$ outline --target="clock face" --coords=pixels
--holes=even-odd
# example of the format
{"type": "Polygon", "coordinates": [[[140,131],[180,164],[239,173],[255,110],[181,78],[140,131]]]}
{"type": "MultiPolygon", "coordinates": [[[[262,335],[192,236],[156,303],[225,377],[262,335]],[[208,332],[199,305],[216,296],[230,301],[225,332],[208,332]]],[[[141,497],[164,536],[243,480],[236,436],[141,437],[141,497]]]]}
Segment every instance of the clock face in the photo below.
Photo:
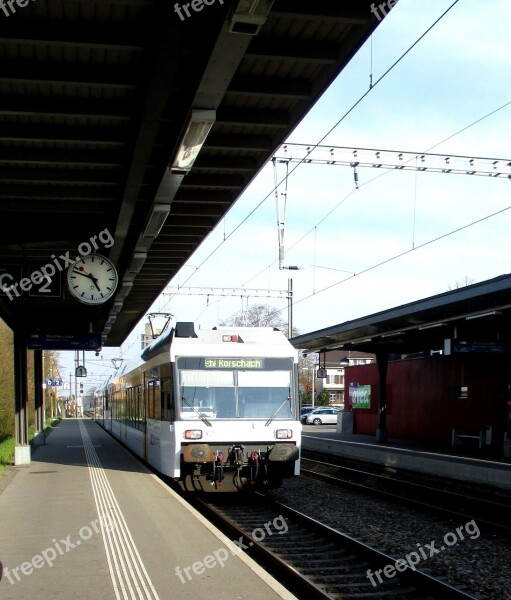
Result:
{"type": "Polygon", "coordinates": [[[100,255],[95,254],[82,257],[67,269],[67,281],[69,290],[73,296],[83,303],[94,305],[104,303],[113,296],[117,287],[118,279],[116,268],[110,260],[100,255]]]}

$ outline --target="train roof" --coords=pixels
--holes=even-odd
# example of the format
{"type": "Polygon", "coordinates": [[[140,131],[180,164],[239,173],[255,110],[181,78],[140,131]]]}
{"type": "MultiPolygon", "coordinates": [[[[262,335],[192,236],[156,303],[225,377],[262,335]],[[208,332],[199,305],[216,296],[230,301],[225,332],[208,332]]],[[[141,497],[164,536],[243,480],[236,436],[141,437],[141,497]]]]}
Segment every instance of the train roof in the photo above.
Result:
{"type": "Polygon", "coordinates": [[[253,327],[221,326],[210,329],[201,329],[195,330],[194,324],[189,322],[177,322],[176,326],[161,336],[146,348],[141,355],[142,361],[147,361],[164,352],[170,352],[170,347],[179,340],[180,344],[189,346],[198,345],[214,345],[222,343],[223,337],[229,335],[236,344],[265,344],[271,346],[285,346],[292,353],[296,352],[280,329],[269,327],[253,327]]]}

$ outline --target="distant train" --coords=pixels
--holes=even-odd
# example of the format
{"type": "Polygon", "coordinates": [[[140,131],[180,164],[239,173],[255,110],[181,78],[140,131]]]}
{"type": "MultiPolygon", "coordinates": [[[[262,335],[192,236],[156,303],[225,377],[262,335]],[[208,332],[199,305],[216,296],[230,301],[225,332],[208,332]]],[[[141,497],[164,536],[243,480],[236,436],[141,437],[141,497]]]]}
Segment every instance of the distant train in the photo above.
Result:
{"type": "Polygon", "coordinates": [[[180,322],[144,350],[137,364],[124,364],[99,391],[96,415],[103,426],[158,471],[179,482],[183,489],[191,491],[238,491],[276,488],[283,480],[299,474],[300,464],[301,424],[299,419],[297,353],[281,331],[267,327],[220,327],[209,330],[195,330],[193,323],[180,322]]]}

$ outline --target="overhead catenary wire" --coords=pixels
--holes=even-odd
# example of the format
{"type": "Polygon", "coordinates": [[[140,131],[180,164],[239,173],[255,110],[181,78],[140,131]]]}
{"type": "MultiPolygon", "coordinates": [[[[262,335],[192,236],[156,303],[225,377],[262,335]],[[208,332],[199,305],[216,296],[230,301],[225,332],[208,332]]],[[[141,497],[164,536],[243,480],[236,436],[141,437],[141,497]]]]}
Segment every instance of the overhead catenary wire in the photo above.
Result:
{"type": "MultiPolygon", "coordinates": [[[[361,95],[358,99],[343,115],[320,139],[313,147],[320,145],[355,109],[395,68],[428,34],[454,7],[460,0],[455,0],[426,30],[376,81],[369,88],[365,93],[361,95]]],[[[190,274],[183,284],[184,285],[206,264],[223,245],[226,241],[230,239],[271,196],[275,191],[275,186],[234,228],[211,252],[207,255],[192,274],[190,274]]],[[[286,175],[287,178],[302,165],[305,159],[301,159],[286,175]]],[[[172,298],[171,296],[164,305],[162,309],[166,307],[171,302],[172,298]]],[[[278,184],[283,184],[284,178],[278,184]]]]}
{"type": "MultiPolygon", "coordinates": [[[[489,219],[509,210],[510,206],[499,211],[495,212],[427,241],[415,247],[415,240],[412,241],[412,247],[396,255],[370,266],[356,274],[358,276],[373,270],[414,251],[434,243],[449,236],[489,219]]],[[[511,102],[508,102],[498,107],[430,147],[424,152],[428,152],[434,149],[509,106],[511,102]]],[[[290,247],[291,250],[313,230],[317,233],[317,227],[354,193],[354,189],[344,198],[332,209],[309,231],[290,247]]],[[[275,187],[231,232],[224,240],[230,238],[254,213],[270,195],[275,191],[275,187]]],[[[351,276],[324,288],[314,292],[314,294],[323,292],[354,278],[351,276]]],[[[219,244],[205,259],[196,269],[192,275],[209,260],[222,244],[219,244]]],[[[389,172],[383,172],[361,184],[361,187],[377,180],[381,177],[385,176],[389,172]]],[[[310,295],[294,302],[298,304],[312,297],[310,295]]],[[[270,269],[270,265],[264,267],[264,270],[270,269]]],[[[349,114],[356,104],[346,113],[349,114]]],[[[285,307],[274,312],[281,312],[285,307]]],[[[297,168],[303,163],[299,163],[295,168],[297,168]]],[[[450,8],[451,8],[457,3],[455,2],[450,8]]],[[[279,185],[285,180],[283,178],[279,185]]],[[[424,37],[424,33],[419,40],[424,37]]],[[[408,50],[403,57],[410,51],[408,50]]],[[[390,71],[388,70],[384,75],[390,71]]],[[[382,79],[381,77],[377,83],[382,79]]],[[[338,124],[343,120],[341,119],[338,124]]]]}
{"type": "MultiPolygon", "coordinates": [[[[328,145],[316,146],[314,151],[310,150],[310,145],[299,143],[286,143],[280,149],[286,157],[286,161],[294,163],[301,160],[300,156],[306,153],[307,164],[349,167],[354,169],[356,187],[358,183],[357,168],[371,168],[383,171],[392,170],[408,171],[426,173],[439,173],[489,177],[494,178],[509,178],[511,174],[511,160],[507,158],[472,156],[461,156],[444,153],[414,152],[399,150],[348,147],[328,145]]],[[[274,159],[279,160],[281,156],[277,154],[274,159]]]]}
{"type": "MultiPolygon", "coordinates": [[[[508,101],[467,125],[466,126],[433,145],[423,152],[425,154],[436,148],[445,142],[452,139],[457,136],[511,105],[511,101],[508,101]]],[[[309,235],[313,232],[317,232],[317,227],[323,223],[329,217],[357,191],[353,189],[334,206],[314,225],[309,229],[297,240],[289,247],[289,251],[293,249],[309,235]]],[[[359,185],[360,188],[373,183],[381,178],[395,171],[383,171],[359,185]]],[[[266,265],[264,268],[242,284],[245,285],[260,275],[265,270],[275,263],[275,259],[270,265],[266,265]]],[[[407,161],[415,160],[415,155],[407,161]]]]}
{"type": "MultiPolygon", "coordinates": [[[[489,219],[511,210],[511,205],[464,225],[429,240],[419,245],[415,246],[368,267],[354,274],[321,289],[315,294],[310,294],[294,302],[295,306],[311,298],[315,295],[324,292],[344,283],[354,278],[362,275],[391,262],[411,253],[462,231],[489,219]]],[[[273,311],[270,316],[277,314],[285,309],[284,308],[273,311]]]]}
{"type": "MultiPolygon", "coordinates": [[[[411,251],[436,242],[443,238],[456,233],[457,232],[467,228],[480,222],[493,217],[509,209],[506,208],[501,211],[486,216],[471,223],[467,224],[460,228],[451,231],[438,237],[428,241],[415,248],[413,241],[412,244],[412,248],[406,251],[377,264],[371,266],[357,274],[359,276],[366,272],[374,269],[411,252],[411,251]]],[[[450,140],[461,133],[476,125],[485,119],[488,118],[511,104],[511,102],[508,102],[497,108],[463,128],[447,137],[431,147],[428,151],[433,149],[450,140]]],[[[256,207],[227,237],[231,237],[236,230],[253,214],[258,207],[256,207]]],[[[382,173],[371,179],[361,184],[362,185],[367,185],[387,174],[388,173],[382,173]]],[[[217,247],[197,268],[202,267],[218,249],[217,247]]],[[[344,280],[316,292],[319,293],[343,282],[344,280]]],[[[290,249],[296,246],[305,236],[303,237],[290,247],[290,249]]],[[[309,296],[300,300],[296,301],[296,303],[302,302],[311,297],[309,296]]],[[[270,276],[270,265],[264,269],[268,268],[268,276],[270,276]]],[[[313,227],[316,234],[317,232],[317,224],[313,227]]],[[[338,206],[348,198],[345,197],[338,206]]],[[[336,207],[328,213],[330,215],[336,207]]],[[[353,277],[348,277],[346,281],[351,279],[353,277]]],[[[224,229],[224,242],[225,240],[225,228],[224,229]]],[[[319,223],[323,222],[327,215],[319,223]]],[[[348,196],[351,196],[352,191],[348,196]]],[[[225,221],[223,226],[225,227],[225,221]]],[[[284,311],[284,308],[280,309],[284,311]]],[[[188,278],[185,283],[189,280],[188,278]]]]}
{"type": "MultiPolygon", "coordinates": [[[[404,256],[414,251],[425,247],[471,227],[489,219],[511,210],[511,205],[510,205],[483,217],[438,236],[416,246],[410,248],[389,258],[379,262],[356,273],[351,277],[344,279],[319,290],[318,293],[328,290],[348,280],[355,276],[359,276],[404,256]]],[[[294,303],[297,304],[313,296],[309,295],[294,303]]]]}

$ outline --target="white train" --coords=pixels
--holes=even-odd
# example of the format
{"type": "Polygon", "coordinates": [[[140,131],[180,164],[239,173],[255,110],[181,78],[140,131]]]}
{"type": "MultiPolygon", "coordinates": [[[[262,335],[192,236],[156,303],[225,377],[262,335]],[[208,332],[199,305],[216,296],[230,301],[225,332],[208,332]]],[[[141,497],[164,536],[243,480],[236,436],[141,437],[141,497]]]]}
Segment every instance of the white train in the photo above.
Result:
{"type": "Polygon", "coordinates": [[[279,487],[283,479],[300,474],[301,424],[299,420],[297,353],[280,330],[266,327],[219,327],[212,330],[195,330],[193,323],[181,322],[146,348],[137,364],[124,364],[100,391],[96,415],[105,428],[161,473],[179,482],[183,489],[202,491],[237,491],[279,487]]]}

